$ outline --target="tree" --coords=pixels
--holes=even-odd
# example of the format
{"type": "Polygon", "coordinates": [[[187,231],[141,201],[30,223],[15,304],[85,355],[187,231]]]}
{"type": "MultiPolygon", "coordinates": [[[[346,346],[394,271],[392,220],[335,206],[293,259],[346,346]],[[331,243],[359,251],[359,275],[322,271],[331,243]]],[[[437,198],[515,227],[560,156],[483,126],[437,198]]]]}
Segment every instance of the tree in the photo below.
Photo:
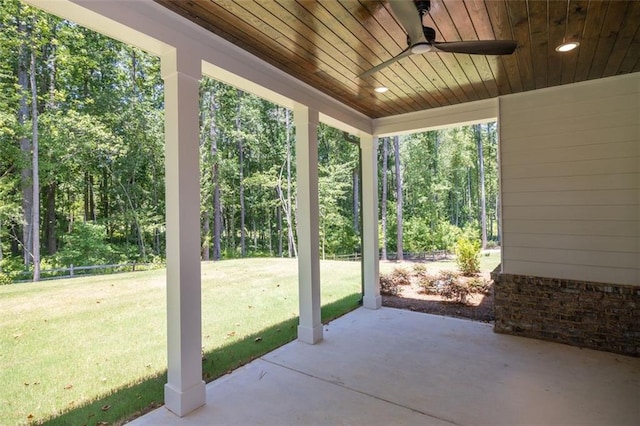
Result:
{"type": "Polygon", "coordinates": [[[381,214],[381,220],[382,234],[381,238],[382,252],[381,256],[382,260],[387,260],[387,246],[386,242],[387,228],[387,201],[388,197],[387,192],[387,180],[388,158],[388,138],[382,138],[383,145],[382,154],[382,187],[381,214]]]}
{"type": "Polygon", "coordinates": [[[394,156],[395,162],[396,184],[396,211],[397,233],[397,245],[396,249],[397,255],[397,260],[403,260],[403,196],[402,173],[400,166],[400,145],[398,136],[394,136],[394,156]]]}
{"type": "Polygon", "coordinates": [[[481,248],[486,250],[487,242],[487,223],[486,204],[485,181],[485,176],[482,133],[481,124],[477,124],[473,126],[474,134],[477,147],[478,160],[479,178],[480,202],[480,213],[481,235],[481,248]]]}

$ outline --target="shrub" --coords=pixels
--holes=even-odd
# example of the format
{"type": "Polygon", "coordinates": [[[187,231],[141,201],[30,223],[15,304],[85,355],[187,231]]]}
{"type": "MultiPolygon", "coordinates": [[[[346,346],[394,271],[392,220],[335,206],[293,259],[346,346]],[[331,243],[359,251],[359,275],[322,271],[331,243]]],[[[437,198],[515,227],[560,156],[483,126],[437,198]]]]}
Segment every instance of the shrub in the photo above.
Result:
{"type": "Polygon", "coordinates": [[[487,280],[481,277],[474,277],[468,281],[468,286],[471,292],[474,293],[488,294],[491,290],[492,282],[491,280],[487,280]]]}
{"type": "Polygon", "coordinates": [[[414,278],[418,280],[418,283],[426,274],[427,276],[427,269],[425,265],[420,263],[417,263],[413,265],[413,274],[414,278]]]}
{"type": "Polygon", "coordinates": [[[388,295],[396,295],[400,294],[402,286],[407,286],[411,284],[411,272],[404,268],[398,267],[393,270],[390,274],[381,274],[380,279],[381,293],[388,295]]]}
{"type": "Polygon", "coordinates": [[[480,268],[479,256],[480,254],[480,246],[478,242],[469,240],[468,238],[463,237],[458,240],[456,247],[456,261],[459,268],[463,275],[470,276],[479,272],[480,268]]]}
{"type": "Polygon", "coordinates": [[[438,294],[438,276],[432,275],[426,273],[418,277],[418,284],[421,288],[421,292],[427,294],[438,294]]]}
{"type": "Polygon", "coordinates": [[[393,278],[392,274],[381,274],[379,279],[380,283],[380,293],[384,295],[388,295],[397,296],[400,292],[400,288],[397,284],[393,278]]]}
{"type": "Polygon", "coordinates": [[[396,267],[390,275],[395,282],[399,286],[409,286],[411,283],[411,272],[406,269],[401,267],[396,267]]]}
{"type": "Polygon", "coordinates": [[[423,293],[428,294],[442,294],[442,290],[448,286],[455,282],[458,277],[457,273],[453,271],[444,270],[437,275],[432,275],[426,274],[420,278],[419,283],[423,293]]]}
{"type": "Polygon", "coordinates": [[[110,244],[106,242],[106,228],[102,225],[95,224],[88,222],[76,222],[71,233],[63,236],[63,248],[56,255],[58,265],[68,266],[72,264],[78,266],[106,264],[117,261],[117,256],[114,250],[110,244]]]}
{"type": "Polygon", "coordinates": [[[442,297],[448,300],[453,300],[458,303],[463,304],[467,304],[467,299],[471,292],[468,286],[464,284],[454,280],[447,282],[441,287],[439,292],[442,297]]]}
{"type": "Polygon", "coordinates": [[[11,277],[7,274],[3,272],[0,272],[0,285],[8,285],[13,283],[13,281],[11,277]]]}

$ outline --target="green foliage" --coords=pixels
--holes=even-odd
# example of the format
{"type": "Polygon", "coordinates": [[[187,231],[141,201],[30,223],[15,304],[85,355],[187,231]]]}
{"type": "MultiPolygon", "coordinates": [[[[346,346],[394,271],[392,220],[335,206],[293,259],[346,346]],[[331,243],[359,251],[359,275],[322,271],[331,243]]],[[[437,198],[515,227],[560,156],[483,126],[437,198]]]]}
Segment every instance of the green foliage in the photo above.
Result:
{"type": "Polygon", "coordinates": [[[456,262],[461,272],[466,276],[470,276],[479,272],[480,270],[480,262],[479,258],[480,252],[480,245],[478,241],[473,241],[465,237],[461,237],[457,242],[455,251],[456,257],[456,262]]]}
{"type": "Polygon", "coordinates": [[[0,286],[4,285],[8,285],[13,283],[13,281],[11,277],[7,274],[3,272],[0,271],[0,286]]]}
{"type": "Polygon", "coordinates": [[[71,233],[65,235],[63,239],[63,249],[58,252],[57,257],[57,264],[65,266],[74,265],[78,266],[91,265],[108,264],[119,260],[117,254],[108,242],[106,242],[106,230],[105,226],[97,224],[80,222],[75,224],[71,233]]]}

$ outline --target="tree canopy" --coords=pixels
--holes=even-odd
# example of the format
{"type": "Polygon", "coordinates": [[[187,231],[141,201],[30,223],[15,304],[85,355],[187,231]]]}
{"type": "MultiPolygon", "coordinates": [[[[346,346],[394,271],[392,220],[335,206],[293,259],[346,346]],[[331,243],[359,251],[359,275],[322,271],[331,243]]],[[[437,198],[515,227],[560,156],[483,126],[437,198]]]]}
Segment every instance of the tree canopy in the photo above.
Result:
{"type": "MultiPolygon", "coordinates": [[[[156,57],[13,0],[4,0],[0,13],[0,272],[19,278],[18,272],[40,265],[44,268],[83,264],[160,261],[164,258],[165,210],[163,110],[163,85],[156,57]]],[[[205,77],[200,88],[201,218],[202,256],[206,260],[245,256],[296,256],[296,199],[295,136],[292,112],[253,95],[205,77]]],[[[495,125],[486,125],[430,132],[400,137],[396,154],[380,149],[381,203],[386,209],[383,243],[392,251],[397,249],[398,212],[402,213],[404,251],[449,249],[462,232],[479,236],[482,222],[480,182],[484,180],[488,239],[497,239],[497,142],[495,125]],[[479,164],[484,164],[485,179],[481,178],[479,164]]],[[[360,249],[360,175],[358,141],[355,137],[321,123],[318,132],[321,254],[327,256],[357,253],[360,249]]]]}

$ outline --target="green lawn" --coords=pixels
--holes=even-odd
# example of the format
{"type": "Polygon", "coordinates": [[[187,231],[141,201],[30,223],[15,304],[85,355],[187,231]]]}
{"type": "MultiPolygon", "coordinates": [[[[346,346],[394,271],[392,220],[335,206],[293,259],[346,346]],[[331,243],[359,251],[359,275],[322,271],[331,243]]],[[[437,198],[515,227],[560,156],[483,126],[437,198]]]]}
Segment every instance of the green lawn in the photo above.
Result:
{"type": "MultiPolygon", "coordinates": [[[[63,425],[119,423],[137,412],[161,404],[163,397],[163,385],[166,381],[166,313],[165,270],[150,271],[12,285],[0,287],[0,424],[46,423],[63,425]]],[[[203,373],[206,380],[211,380],[295,338],[298,306],[297,285],[297,263],[295,259],[258,258],[202,263],[203,354],[203,373]]],[[[323,321],[340,315],[356,307],[360,294],[360,262],[321,261],[323,321]]],[[[481,257],[481,270],[490,272],[500,261],[499,252],[481,257]]],[[[428,270],[456,269],[455,260],[426,263],[428,270]]],[[[399,264],[395,262],[381,262],[381,272],[389,272],[399,264]]]]}
{"type": "MultiPolygon", "coordinates": [[[[48,419],[51,424],[91,424],[120,422],[137,411],[161,403],[166,365],[166,313],[165,270],[150,271],[11,285],[0,288],[0,424],[40,423],[48,419]]],[[[297,323],[298,302],[297,291],[297,263],[295,259],[259,258],[202,263],[202,287],[204,376],[210,380],[293,339],[297,323]]],[[[323,319],[332,318],[356,307],[360,290],[360,264],[355,262],[321,261],[323,319]]]]}

